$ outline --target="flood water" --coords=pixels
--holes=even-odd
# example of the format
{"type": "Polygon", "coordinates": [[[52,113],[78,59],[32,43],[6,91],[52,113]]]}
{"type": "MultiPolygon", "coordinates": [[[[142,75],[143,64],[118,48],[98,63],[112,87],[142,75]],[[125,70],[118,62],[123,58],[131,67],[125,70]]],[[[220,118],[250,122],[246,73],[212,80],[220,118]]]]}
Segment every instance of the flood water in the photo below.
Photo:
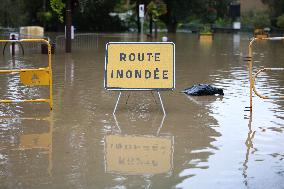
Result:
{"type": "MultiPolygon", "coordinates": [[[[54,104],[53,111],[49,111],[49,106],[45,103],[32,103],[0,104],[0,188],[36,188],[83,188],[136,188],[151,188],[155,189],[176,188],[284,188],[284,100],[265,100],[253,95],[253,112],[244,111],[249,104],[249,78],[247,62],[242,59],[247,55],[249,39],[249,34],[216,34],[213,43],[200,43],[196,34],[180,34],[168,36],[176,45],[176,90],[161,92],[166,112],[165,118],[159,103],[158,95],[154,92],[123,92],[115,117],[112,113],[118,96],[118,92],[104,90],[104,66],[105,44],[110,41],[136,41],[135,37],[126,35],[100,36],[95,45],[83,47],[85,42],[71,54],[64,54],[60,49],[52,56],[54,104]],[[208,83],[224,89],[224,96],[189,97],[179,92],[197,83],[208,83]]],[[[22,85],[18,74],[0,74],[1,99],[19,99],[48,98],[48,88],[44,86],[36,87],[29,87],[22,85]]],[[[284,41],[262,41],[254,45],[254,73],[262,67],[284,67],[284,41]]],[[[0,57],[0,69],[43,67],[47,65],[46,55],[31,51],[22,56],[18,54],[13,60],[9,54],[0,57]]],[[[283,71],[262,73],[256,83],[256,87],[260,93],[273,96],[284,94],[284,82],[283,71]]]]}

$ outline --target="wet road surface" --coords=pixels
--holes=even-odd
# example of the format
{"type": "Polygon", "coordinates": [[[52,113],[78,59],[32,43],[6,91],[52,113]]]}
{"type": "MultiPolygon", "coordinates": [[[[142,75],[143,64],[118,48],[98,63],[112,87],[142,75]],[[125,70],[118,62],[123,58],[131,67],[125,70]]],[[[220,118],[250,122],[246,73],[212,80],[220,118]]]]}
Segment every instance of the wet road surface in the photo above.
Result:
{"type": "MultiPolygon", "coordinates": [[[[105,43],[111,41],[135,41],[136,39],[128,35],[102,36],[96,40],[94,45],[83,48],[86,41],[81,42],[81,48],[74,47],[72,54],[64,54],[59,50],[53,57],[53,75],[54,109],[50,113],[48,104],[40,103],[0,104],[0,188],[156,188],[284,188],[284,102],[275,100],[263,100],[254,95],[253,100],[253,114],[243,110],[249,105],[249,79],[247,63],[242,60],[247,54],[249,39],[248,34],[217,34],[212,43],[200,43],[195,34],[177,34],[168,38],[176,44],[176,87],[174,91],[161,92],[167,114],[164,118],[159,102],[158,94],[149,92],[124,92],[118,107],[116,117],[112,113],[118,93],[104,90],[104,63],[105,43]],[[208,83],[224,89],[225,96],[189,97],[179,92],[197,83],[208,83]],[[127,105],[126,100],[130,93],[127,105]]],[[[44,87],[27,87],[21,84],[18,74],[2,74],[0,78],[1,99],[19,99],[48,97],[48,90],[44,87]]],[[[282,41],[256,43],[254,51],[254,71],[264,67],[283,67],[284,45],[282,41]]],[[[25,56],[17,56],[12,60],[9,54],[0,58],[0,69],[41,67],[47,65],[46,56],[36,52],[27,52],[25,56]]],[[[284,94],[284,81],[283,72],[267,72],[260,76],[255,85],[262,94],[284,94]]]]}

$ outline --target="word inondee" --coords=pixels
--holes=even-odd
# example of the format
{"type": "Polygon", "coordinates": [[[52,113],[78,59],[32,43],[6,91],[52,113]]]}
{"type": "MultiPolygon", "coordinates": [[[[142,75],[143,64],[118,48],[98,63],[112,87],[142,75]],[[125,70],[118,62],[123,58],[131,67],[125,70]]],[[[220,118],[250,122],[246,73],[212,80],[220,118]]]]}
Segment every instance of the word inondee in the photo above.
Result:
{"type": "Polygon", "coordinates": [[[168,70],[160,70],[157,68],[153,70],[146,70],[148,69],[141,71],[143,70],[122,70],[124,69],[118,70],[111,70],[111,78],[140,78],[151,79],[149,78],[158,79],[167,79],[169,78],[168,74],[168,70]]]}

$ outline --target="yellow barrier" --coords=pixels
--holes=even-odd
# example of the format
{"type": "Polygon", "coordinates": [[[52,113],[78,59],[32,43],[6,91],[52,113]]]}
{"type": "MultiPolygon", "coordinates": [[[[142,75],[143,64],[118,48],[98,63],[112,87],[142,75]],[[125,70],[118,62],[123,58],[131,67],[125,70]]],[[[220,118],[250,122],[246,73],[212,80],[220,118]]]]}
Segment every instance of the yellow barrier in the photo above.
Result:
{"type": "Polygon", "coordinates": [[[8,103],[29,102],[45,102],[49,103],[49,104],[51,111],[53,107],[52,88],[52,75],[51,50],[51,46],[47,40],[43,39],[22,39],[20,40],[0,40],[0,43],[7,43],[18,42],[22,43],[29,42],[35,42],[46,43],[48,47],[48,66],[44,68],[32,69],[24,69],[4,70],[0,70],[0,74],[3,73],[19,73],[21,82],[25,85],[33,86],[38,85],[45,85],[49,86],[49,99],[39,99],[19,100],[0,100],[0,103],[8,103]]]}
{"type": "Polygon", "coordinates": [[[252,96],[253,90],[255,94],[261,98],[266,99],[284,99],[284,96],[270,97],[262,95],[258,92],[257,91],[255,87],[255,81],[257,77],[261,72],[270,71],[284,71],[284,68],[265,68],[258,70],[258,71],[253,77],[253,69],[252,71],[253,65],[253,49],[252,49],[254,42],[264,40],[284,40],[284,37],[271,37],[267,38],[254,38],[250,41],[249,46],[248,57],[244,60],[249,62],[249,68],[250,86],[250,106],[248,107],[252,113],[252,96]]]}

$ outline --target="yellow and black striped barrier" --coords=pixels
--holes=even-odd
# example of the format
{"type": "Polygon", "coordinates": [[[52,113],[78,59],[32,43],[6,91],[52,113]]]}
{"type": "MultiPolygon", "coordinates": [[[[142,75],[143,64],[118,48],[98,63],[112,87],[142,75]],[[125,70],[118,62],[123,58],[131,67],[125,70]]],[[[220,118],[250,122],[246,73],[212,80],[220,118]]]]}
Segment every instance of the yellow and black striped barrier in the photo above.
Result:
{"type": "Polygon", "coordinates": [[[19,40],[0,40],[0,43],[16,43],[14,42],[23,43],[36,42],[43,43],[47,44],[48,48],[48,66],[43,68],[31,69],[20,69],[4,70],[0,70],[0,74],[3,73],[19,73],[20,75],[20,79],[22,84],[30,86],[49,86],[49,99],[36,99],[16,100],[0,100],[0,103],[9,103],[30,102],[45,102],[49,103],[49,104],[51,111],[53,107],[52,86],[52,72],[51,51],[51,47],[50,42],[44,39],[21,39],[19,40]]]}

